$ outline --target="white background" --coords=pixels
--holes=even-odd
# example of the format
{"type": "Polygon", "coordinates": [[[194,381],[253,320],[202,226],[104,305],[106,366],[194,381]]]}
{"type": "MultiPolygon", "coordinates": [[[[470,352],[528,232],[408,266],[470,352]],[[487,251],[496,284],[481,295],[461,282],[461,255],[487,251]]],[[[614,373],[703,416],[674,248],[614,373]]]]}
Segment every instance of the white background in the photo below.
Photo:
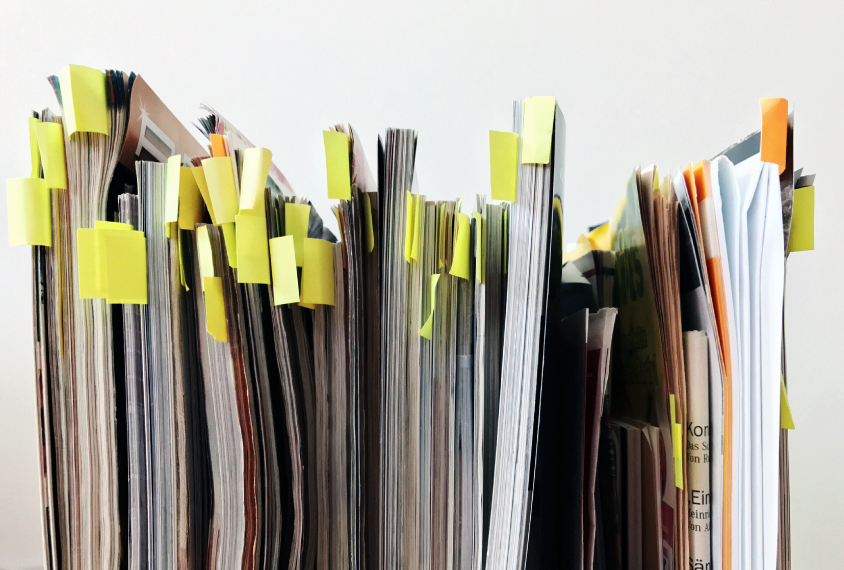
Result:
{"type": "MultiPolygon", "coordinates": [[[[183,123],[196,120],[201,102],[215,106],[257,145],[267,147],[298,193],[310,196],[330,224],[321,131],[336,122],[350,122],[363,138],[374,169],[377,137],[387,126],[419,129],[417,162],[422,192],[435,199],[488,192],[488,130],[508,130],[511,120],[511,100],[531,95],[556,95],[568,123],[565,219],[566,242],[572,242],[586,226],[606,220],[635,165],[657,163],[662,173],[715,154],[760,126],[759,97],[784,96],[796,106],[795,164],[816,173],[816,251],[792,256],[788,266],[786,323],[790,396],[797,428],[791,438],[793,568],[798,569],[840,568],[844,553],[843,433],[835,419],[841,413],[844,358],[842,343],[841,254],[836,245],[844,196],[841,181],[844,34],[841,3],[803,1],[762,6],[754,2],[582,2],[580,9],[562,1],[491,6],[489,2],[453,3],[425,2],[414,8],[348,2],[342,7],[310,1],[301,10],[220,2],[190,6],[150,2],[44,7],[4,0],[0,20],[0,179],[29,175],[28,112],[48,106],[59,111],[46,77],[69,63],[139,72],[183,123]]],[[[7,247],[5,199],[0,200],[0,569],[40,567],[42,550],[31,327],[30,250],[7,247]]]]}

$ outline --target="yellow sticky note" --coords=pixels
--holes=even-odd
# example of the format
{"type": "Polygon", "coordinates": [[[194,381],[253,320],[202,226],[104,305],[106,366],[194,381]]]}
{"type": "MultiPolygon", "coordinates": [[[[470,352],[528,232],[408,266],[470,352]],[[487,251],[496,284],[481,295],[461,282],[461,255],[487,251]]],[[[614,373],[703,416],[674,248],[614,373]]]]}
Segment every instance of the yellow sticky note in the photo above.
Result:
{"type": "Polygon", "coordinates": [[[130,224],[117,222],[113,222],[100,220],[96,220],[94,228],[96,229],[109,230],[114,230],[131,231],[135,228],[130,224]]]}
{"type": "Polygon", "coordinates": [[[106,273],[106,299],[109,304],[147,304],[147,269],[146,240],[143,232],[137,231],[103,230],[94,230],[100,232],[101,246],[105,261],[106,273]]]}
{"type": "Polygon", "coordinates": [[[350,166],[349,150],[350,140],[346,133],[332,131],[323,131],[326,162],[328,197],[332,199],[338,199],[351,200],[350,166]]]}
{"type": "Polygon", "coordinates": [[[33,117],[28,117],[30,140],[31,162],[31,173],[30,177],[35,178],[41,177],[41,163],[39,146],[37,139],[36,126],[42,122],[37,118],[33,117]]]}
{"type": "Polygon", "coordinates": [[[269,245],[272,270],[273,300],[274,305],[279,305],[300,302],[300,297],[297,268],[296,264],[294,240],[293,236],[285,236],[269,239],[269,245]]]}
{"type": "Polygon", "coordinates": [[[311,206],[306,204],[296,204],[287,202],[285,205],[285,235],[292,236],[294,240],[296,263],[298,267],[303,267],[304,259],[304,239],[307,238],[309,221],[311,206]]]}
{"type": "Polygon", "coordinates": [[[436,288],[441,274],[435,274],[431,276],[430,287],[430,313],[428,317],[419,332],[421,336],[429,340],[432,339],[433,318],[436,305],[436,288]]]}
{"type": "Polygon", "coordinates": [[[215,216],[203,168],[201,166],[197,167],[192,167],[191,170],[200,193],[214,225],[219,225],[215,216]]]}
{"type": "Polygon", "coordinates": [[[369,253],[373,251],[374,247],[374,231],[372,217],[370,197],[367,192],[362,192],[363,210],[363,220],[364,242],[365,251],[369,253]]]}
{"type": "Polygon", "coordinates": [[[543,97],[530,97],[525,100],[524,107],[522,138],[522,151],[521,164],[548,164],[550,160],[556,105],[555,97],[551,96],[543,97]]]}
{"type": "Polygon", "coordinates": [[[220,226],[223,232],[226,253],[228,258],[229,266],[236,269],[238,268],[237,247],[237,239],[235,223],[225,223],[220,226]]]}
{"type": "Polygon", "coordinates": [[[51,221],[50,192],[42,178],[18,178],[7,180],[7,201],[9,246],[33,245],[52,246],[51,221]]]}
{"type": "Polygon", "coordinates": [[[64,123],[69,135],[79,132],[93,132],[110,135],[110,118],[107,106],[106,87],[106,77],[104,72],[83,66],[73,65],[68,65],[58,73],[60,88],[64,123]]]}
{"type": "Polygon", "coordinates": [[[77,232],[77,273],[80,299],[106,298],[106,286],[102,268],[105,262],[101,258],[98,240],[98,229],[79,228],[77,232]]]}
{"type": "Polygon", "coordinates": [[[227,342],[227,326],[222,278],[209,276],[203,278],[205,301],[206,323],[206,330],[218,341],[223,342],[227,342]]]}
{"type": "Polygon", "coordinates": [[[270,266],[266,220],[263,214],[248,210],[242,210],[236,217],[236,238],[238,273],[238,283],[270,284],[270,266]]]}
{"type": "Polygon", "coordinates": [[[209,158],[202,161],[202,166],[217,224],[233,223],[239,210],[237,195],[231,159],[227,157],[220,157],[216,158],[209,158]]]}
{"type": "MultiPolygon", "coordinates": [[[[197,230],[197,254],[200,274],[201,278],[215,276],[213,260],[213,253],[206,225],[201,225],[197,230]]],[[[200,279],[203,288],[204,290],[204,279],[200,279]]]]}
{"type": "Polygon", "coordinates": [[[423,221],[424,217],[425,197],[417,194],[414,201],[414,207],[413,236],[411,248],[411,260],[418,261],[420,257],[420,234],[422,233],[423,221]]]}
{"type": "Polygon", "coordinates": [[[174,155],[168,158],[166,170],[165,199],[165,210],[164,219],[165,223],[172,223],[178,221],[179,198],[179,191],[182,163],[182,155],[174,155]]]}
{"type": "Polygon", "coordinates": [[[444,259],[445,245],[445,221],[446,217],[445,212],[445,203],[441,203],[438,221],[437,237],[438,257],[438,269],[440,270],[444,268],[445,263],[444,259]]]}
{"type": "Polygon", "coordinates": [[[39,149],[40,159],[43,168],[45,181],[48,188],[67,189],[66,161],[65,156],[63,130],[61,124],[50,122],[44,122],[36,124],[35,129],[39,149]]]}
{"type": "Polygon", "coordinates": [[[508,262],[508,257],[509,253],[508,248],[509,232],[508,209],[504,208],[503,217],[503,274],[507,274],[508,262]]]}
{"type": "Polygon", "coordinates": [[[411,262],[413,243],[413,239],[416,227],[414,223],[415,219],[415,211],[417,204],[415,198],[410,191],[406,192],[407,211],[405,243],[405,257],[407,262],[411,262]]]}
{"type": "Polygon", "coordinates": [[[489,131],[491,197],[496,200],[516,201],[517,195],[518,160],[519,138],[518,133],[489,131]]]}
{"type": "Polygon", "coordinates": [[[675,463],[674,467],[675,481],[675,486],[680,489],[684,489],[683,473],[684,457],[683,458],[682,442],[683,430],[681,424],[673,423],[673,437],[674,457],[675,463]]]}
{"type": "Polygon", "coordinates": [[[242,153],[243,160],[240,189],[240,209],[255,210],[264,210],[264,196],[272,158],[272,153],[267,149],[254,147],[245,149],[242,153]]]}
{"type": "Polygon", "coordinates": [[[310,304],[334,305],[334,244],[324,240],[305,238],[303,245],[304,264],[302,271],[301,303],[310,304]]]}
{"type": "Polygon", "coordinates": [[[793,201],[792,220],[788,246],[789,252],[793,252],[814,250],[814,207],[815,203],[814,194],[814,186],[794,189],[793,201]]]}
{"type": "Polygon", "coordinates": [[[610,224],[607,222],[593,229],[587,236],[593,250],[598,250],[609,251],[612,247],[610,229],[610,224]]]}
{"type": "Polygon", "coordinates": [[[485,256],[486,234],[486,228],[485,221],[479,212],[472,212],[476,222],[476,279],[483,283],[485,282],[485,256]]]}
{"type": "Polygon", "coordinates": [[[470,221],[468,215],[460,213],[457,218],[458,223],[458,227],[454,243],[454,248],[452,264],[450,274],[468,280],[470,277],[470,268],[469,264],[470,250],[470,221]]]}
{"type": "Polygon", "coordinates": [[[202,221],[201,200],[202,200],[198,185],[191,168],[187,167],[180,167],[179,192],[178,225],[180,229],[187,230],[194,230],[197,224],[202,221]]]}
{"type": "Polygon", "coordinates": [[[794,430],[795,426],[790,407],[786,388],[783,377],[781,375],[781,428],[784,429],[794,430]]]}

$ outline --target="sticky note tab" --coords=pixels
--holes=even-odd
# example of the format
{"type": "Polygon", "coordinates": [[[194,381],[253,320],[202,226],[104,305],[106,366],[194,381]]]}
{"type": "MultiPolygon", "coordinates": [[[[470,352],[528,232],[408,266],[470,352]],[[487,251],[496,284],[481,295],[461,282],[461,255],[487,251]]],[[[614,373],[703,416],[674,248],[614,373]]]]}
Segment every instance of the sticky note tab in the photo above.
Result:
{"type": "Polygon", "coordinates": [[[35,127],[41,164],[43,168],[45,181],[48,188],[67,189],[67,178],[63,130],[61,124],[50,122],[39,122],[35,127]]]}
{"type": "Polygon", "coordinates": [[[284,236],[270,239],[269,243],[272,271],[273,299],[274,306],[300,302],[300,297],[297,268],[295,255],[294,236],[284,236]]]}
{"type": "Polygon", "coordinates": [[[187,167],[180,167],[178,225],[181,230],[194,230],[197,224],[202,221],[201,194],[195,177],[192,171],[194,169],[187,167]]]}
{"type": "Polygon", "coordinates": [[[367,192],[362,192],[363,212],[363,219],[364,245],[366,253],[372,252],[374,248],[374,231],[372,217],[370,197],[367,192]]]}
{"type": "Polygon", "coordinates": [[[221,227],[223,233],[226,252],[228,258],[229,266],[236,269],[238,268],[237,245],[237,240],[235,222],[222,224],[221,227]]]}
{"type": "Polygon", "coordinates": [[[350,139],[345,133],[332,131],[323,131],[324,145],[325,149],[328,195],[329,199],[338,199],[351,200],[350,166],[349,150],[350,144],[350,139]]]}
{"type": "Polygon", "coordinates": [[[435,274],[431,276],[430,285],[430,312],[428,317],[419,332],[421,336],[429,340],[432,339],[433,318],[436,305],[436,288],[441,274],[435,274]]]}
{"type": "Polygon", "coordinates": [[[530,97],[525,100],[524,105],[522,136],[522,151],[521,164],[546,164],[550,162],[556,103],[555,97],[550,96],[530,97]]]}
{"type": "Polygon", "coordinates": [[[761,161],[778,164],[778,174],[782,174],[786,166],[787,127],[788,123],[788,100],[781,98],[761,98],[760,105],[762,116],[761,143],[761,161]]]}
{"type": "Polygon", "coordinates": [[[236,190],[231,160],[227,156],[217,158],[209,158],[202,161],[202,166],[209,194],[217,224],[233,223],[239,210],[236,190]]]}
{"type": "Polygon", "coordinates": [[[31,161],[31,172],[30,177],[35,178],[41,178],[41,163],[39,146],[37,139],[36,126],[42,122],[37,118],[33,117],[28,117],[30,141],[31,161]]]}
{"type": "MultiPolygon", "coordinates": [[[[213,260],[213,253],[212,248],[208,234],[207,226],[203,225],[198,228],[196,237],[197,245],[197,254],[200,274],[201,278],[215,276],[213,260]]],[[[201,284],[204,290],[204,280],[201,279],[201,284]]]]}
{"type": "Polygon", "coordinates": [[[236,217],[236,238],[238,273],[238,283],[245,283],[270,284],[270,263],[266,219],[262,212],[258,213],[248,210],[243,210],[236,217]]]}
{"type": "Polygon", "coordinates": [[[490,180],[491,184],[491,197],[496,200],[502,200],[515,202],[517,198],[518,160],[519,137],[517,133],[493,131],[489,131],[490,180]]]}
{"type": "Polygon", "coordinates": [[[267,149],[254,147],[245,149],[242,154],[243,160],[240,190],[240,209],[255,210],[264,210],[264,196],[272,158],[272,153],[267,149]]]}
{"type": "Polygon", "coordinates": [[[9,246],[33,245],[52,246],[51,221],[50,191],[47,187],[44,179],[38,178],[19,178],[7,180],[7,201],[9,246]]]}
{"type": "Polygon", "coordinates": [[[223,342],[227,342],[227,326],[222,278],[218,277],[203,277],[205,301],[206,325],[206,329],[209,334],[218,341],[223,342]]]}
{"type": "Polygon", "coordinates": [[[485,282],[485,255],[486,233],[486,228],[485,221],[479,212],[473,212],[473,216],[476,221],[476,279],[483,283],[485,282]]]}
{"type": "Polygon", "coordinates": [[[301,303],[310,304],[334,305],[334,244],[324,240],[305,238],[303,245],[304,262],[302,272],[301,303]]]}
{"type": "Polygon", "coordinates": [[[415,222],[416,218],[415,213],[417,202],[413,194],[409,190],[406,194],[407,209],[405,243],[405,257],[407,262],[410,262],[412,258],[413,240],[416,227],[415,222]]]}
{"type": "Polygon", "coordinates": [[[223,135],[215,134],[210,134],[209,136],[211,144],[212,157],[216,157],[219,158],[227,156],[226,149],[225,138],[223,135]]]}
{"type": "Polygon", "coordinates": [[[309,221],[311,206],[306,204],[296,204],[287,202],[285,205],[285,235],[292,236],[294,240],[296,263],[298,267],[303,267],[304,259],[304,239],[307,238],[309,221]]]}
{"type": "Polygon", "coordinates": [[[669,393],[670,420],[671,424],[671,433],[673,445],[674,464],[675,486],[680,489],[683,489],[683,468],[682,437],[683,433],[682,426],[676,422],[676,417],[675,396],[669,393]]]}
{"type": "Polygon", "coordinates": [[[213,208],[203,168],[201,166],[197,167],[192,167],[190,172],[192,172],[199,191],[203,199],[204,203],[214,225],[219,225],[216,219],[213,208]]]}
{"type": "Polygon", "coordinates": [[[445,256],[445,227],[446,222],[445,203],[441,203],[438,221],[437,237],[438,257],[438,270],[443,269],[445,264],[444,256],[445,256]]]}
{"type": "Polygon", "coordinates": [[[468,215],[460,213],[457,218],[458,223],[458,227],[454,242],[454,250],[452,264],[450,274],[468,280],[470,277],[470,268],[469,264],[470,252],[470,239],[471,235],[470,222],[468,215]]]}
{"type": "Polygon", "coordinates": [[[610,251],[612,247],[609,221],[591,230],[587,236],[587,237],[591,245],[592,250],[610,251]]]}
{"type": "Polygon", "coordinates": [[[111,304],[147,304],[147,269],[146,240],[143,232],[137,231],[103,230],[94,230],[101,232],[101,236],[106,270],[105,277],[107,302],[111,304]]]}
{"type": "Polygon", "coordinates": [[[794,189],[791,229],[789,237],[788,250],[791,252],[814,250],[814,209],[815,204],[814,195],[814,186],[794,189]]]}
{"type": "Polygon", "coordinates": [[[675,481],[675,486],[680,489],[684,489],[683,465],[684,461],[682,449],[682,442],[683,430],[681,424],[673,423],[673,436],[674,458],[675,463],[674,467],[675,481]]]}
{"type": "Polygon", "coordinates": [[[106,77],[104,72],[83,66],[73,65],[68,65],[58,73],[63,111],[63,121],[68,131],[69,136],[77,132],[91,132],[110,135],[110,118],[107,105],[106,88],[106,77]]]}
{"type": "Polygon", "coordinates": [[[786,388],[783,377],[781,375],[781,428],[784,429],[794,430],[795,426],[790,407],[786,388]]]}
{"type": "Polygon", "coordinates": [[[182,155],[175,155],[168,158],[166,170],[165,199],[165,212],[164,219],[165,223],[178,222],[179,196],[179,190],[182,160],[182,155]]]}

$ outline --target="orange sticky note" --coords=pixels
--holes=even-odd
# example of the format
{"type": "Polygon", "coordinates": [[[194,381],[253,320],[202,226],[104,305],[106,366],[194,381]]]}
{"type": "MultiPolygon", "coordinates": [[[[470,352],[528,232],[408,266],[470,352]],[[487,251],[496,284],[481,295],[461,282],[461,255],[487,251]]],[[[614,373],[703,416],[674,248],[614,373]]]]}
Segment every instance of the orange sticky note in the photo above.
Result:
{"type": "Polygon", "coordinates": [[[218,158],[219,157],[225,157],[227,156],[226,152],[224,136],[216,134],[211,134],[210,136],[212,155],[212,157],[218,158]]]}
{"type": "Polygon", "coordinates": [[[781,175],[785,169],[786,163],[787,130],[788,120],[788,100],[781,98],[764,98],[759,100],[762,114],[761,145],[761,160],[765,162],[774,163],[779,166],[778,171],[781,175]]]}

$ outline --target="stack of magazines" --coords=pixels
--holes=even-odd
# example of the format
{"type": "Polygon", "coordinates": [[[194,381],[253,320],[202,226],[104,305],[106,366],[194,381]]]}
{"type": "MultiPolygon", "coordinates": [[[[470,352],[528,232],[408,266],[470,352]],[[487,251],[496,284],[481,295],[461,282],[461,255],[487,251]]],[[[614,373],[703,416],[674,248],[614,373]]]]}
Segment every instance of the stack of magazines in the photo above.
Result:
{"type": "Polygon", "coordinates": [[[308,199],[296,195],[266,149],[255,146],[217,111],[205,106],[195,128],[203,143],[175,118],[140,76],[71,65],[50,79],[61,115],[46,109],[30,117],[31,176],[7,181],[10,245],[32,245],[33,313],[46,568],[489,570],[555,568],[611,570],[790,568],[788,428],[793,428],[786,389],[783,319],[785,264],[789,253],[813,249],[813,177],[793,168],[793,118],[784,99],[761,99],[761,129],[718,155],[669,172],[653,166],[633,170],[617,208],[568,248],[563,241],[565,120],[554,96],[513,102],[511,132],[490,132],[490,193],[470,199],[429,200],[417,181],[417,131],[388,128],[371,155],[351,125],[335,124],[323,131],[328,192],[339,233],[335,237],[308,199]]]}

